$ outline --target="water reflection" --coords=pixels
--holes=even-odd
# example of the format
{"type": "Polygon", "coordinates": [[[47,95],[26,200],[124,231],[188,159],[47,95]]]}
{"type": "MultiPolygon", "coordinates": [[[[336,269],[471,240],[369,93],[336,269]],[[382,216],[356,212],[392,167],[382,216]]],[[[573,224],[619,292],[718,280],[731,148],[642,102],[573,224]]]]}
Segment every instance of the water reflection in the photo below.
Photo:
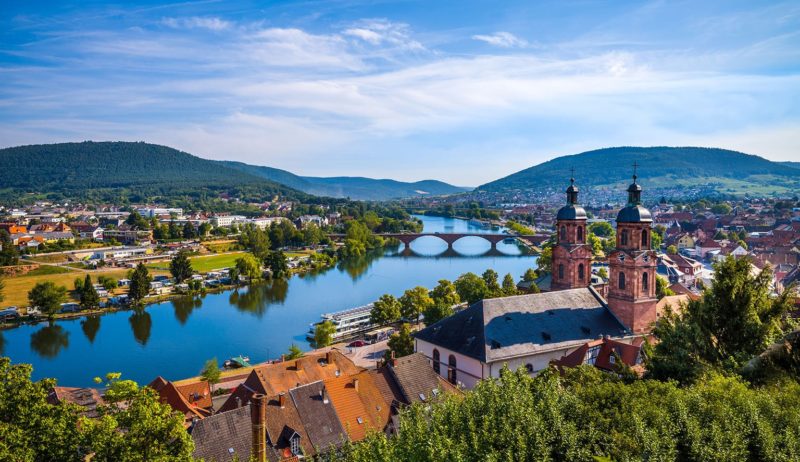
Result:
{"type": "Polygon", "coordinates": [[[2,356],[4,355],[5,347],[5,339],[3,335],[2,331],[0,331],[0,356],[2,356]]]}
{"type": "Polygon", "coordinates": [[[171,302],[173,307],[176,320],[182,325],[185,325],[194,309],[198,308],[202,306],[202,297],[186,296],[173,299],[171,302]]]}
{"type": "Polygon", "coordinates": [[[84,334],[90,343],[93,343],[98,332],[100,327],[100,316],[88,316],[83,320],[81,322],[81,327],[84,334]]]}
{"type": "Polygon", "coordinates": [[[39,356],[46,358],[55,358],[63,348],[66,349],[69,344],[69,333],[60,325],[53,324],[44,327],[31,335],[30,344],[32,350],[36,352],[39,356]]]}
{"type": "Polygon", "coordinates": [[[338,270],[346,272],[354,282],[358,281],[370,268],[375,261],[383,256],[385,253],[383,250],[370,252],[363,256],[359,257],[355,257],[340,261],[337,266],[338,270]]]}
{"type": "Polygon", "coordinates": [[[137,342],[144,346],[146,345],[151,333],[152,323],[151,315],[147,311],[141,310],[143,311],[135,311],[128,320],[132,329],[133,335],[137,342]]]}
{"type": "Polygon", "coordinates": [[[287,279],[272,279],[264,282],[250,285],[247,288],[234,290],[229,297],[229,303],[234,306],[240,311],[254,314],[260,319],[266,312],[269,305],[277,303],[281,304],[286,300],[289,285],[287,279]]]}

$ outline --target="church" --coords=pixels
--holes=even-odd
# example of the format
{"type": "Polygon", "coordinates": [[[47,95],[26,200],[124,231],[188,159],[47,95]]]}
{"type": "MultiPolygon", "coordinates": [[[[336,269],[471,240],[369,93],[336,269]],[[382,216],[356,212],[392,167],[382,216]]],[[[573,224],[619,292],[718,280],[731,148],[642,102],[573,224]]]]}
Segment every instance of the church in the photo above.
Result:
{"type": "Polygon", "coordinates": [[[435,371],[452,383],[468,389],[473,388],[481,379],[498,376],[504,364],[514,370],[523,366],[533,375],[553,364],[568,366],[585,363],[612,370],[615,361],[621,359],[630,365],[639,364],[643,335],[649,332],[657,318],[658,303],[655,285],[657,258],[651,247],[652,215],[641,203],[642,188],[634,173],[632,184],[627,188],[628,202],[617,214],[616,248],[609,254],[609,281],[606,295],[591,285],[592,250],[587,241],[587,215],[578,198],[579,191],[572,178],[566,192],[566,204],[558,211],[556,219],[556,242],[553,248],[551,290],[543,293],[482,300],[415,333],[415,350],[430,358],[435,371]]]}

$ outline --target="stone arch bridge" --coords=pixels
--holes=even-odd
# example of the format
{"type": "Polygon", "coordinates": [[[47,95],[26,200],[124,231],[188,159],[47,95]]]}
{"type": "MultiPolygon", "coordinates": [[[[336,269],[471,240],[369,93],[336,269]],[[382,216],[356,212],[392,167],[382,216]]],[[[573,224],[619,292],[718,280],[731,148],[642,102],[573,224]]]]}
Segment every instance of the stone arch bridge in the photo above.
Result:
{"type": "Polygon", "coordinates": [[[532,239],[536,236],[513,235],[503,234],[473,233],[381,233],[380,236],[387,238],[395,238],[404,244],[405,249],[410,249],[410,244],[417,239],[424,237],[435,237],[444,241],[448,246],[448,250],[452,250],[454,242],[466,237],[478,237],[490,242],[492,250],[496,250],[498,243],[508,238],[524,240],[532,239]]]}

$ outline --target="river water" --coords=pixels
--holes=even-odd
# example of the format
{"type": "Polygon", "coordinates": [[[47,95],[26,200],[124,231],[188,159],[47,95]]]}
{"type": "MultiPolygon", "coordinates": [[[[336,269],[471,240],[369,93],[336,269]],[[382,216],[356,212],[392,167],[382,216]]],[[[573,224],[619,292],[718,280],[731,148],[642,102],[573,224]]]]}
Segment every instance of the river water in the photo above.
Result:
{"type": "MultiPolygon", "coordinates": [[[[295,276],[287,281],[274,281],[194,299],[184,298],[148,306],[142,314],[124,311],[88,318],[60,321],[53,326],[47,324],[27,325],[0,332],[0,354],[10,357],[14,361],[34,364],[33,378],[54,377],[64,386],[90,386],[93,378],[109,372],[122,372],[124,377],[146,384],[158,375],[174,380],[196,375],[208,358],[217,357],[220,361],[240,354],[249,355],[253,363],[279,357],[293,342],[305,350],[310,348],[305,338],[310,324],[319,320],[319,314],[338,311],[370,303],[386,292],[399,297],[405,289],[420,285],[430,288],[440,279],[454,279],[466,272],[481,273],[490,267],[503,276],[510,272],[517,281],[525,270],[535,266],[535,257],[523,255],[515,244],[499,243],[497,251],[488,253],[491,244],[478,237],[463,238],[454,244],[454,251],[447,251],[447,244],[435,237],[425,237],[411,243],[412,252],[392,252],[344,263],[318,274],[295,276]]],[[[434,217],[418,217],[423,220],[424,232],[461,233],[496,233],[501,231],[485,229],[463,220],[434,217]]]]}

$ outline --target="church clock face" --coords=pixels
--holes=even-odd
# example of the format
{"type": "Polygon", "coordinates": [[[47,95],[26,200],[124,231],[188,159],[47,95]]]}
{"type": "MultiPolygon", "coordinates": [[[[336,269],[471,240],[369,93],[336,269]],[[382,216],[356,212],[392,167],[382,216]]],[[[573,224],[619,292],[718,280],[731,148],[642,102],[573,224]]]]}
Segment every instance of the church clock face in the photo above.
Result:
{"type": "Polygon", "coordinates": [[[643,258],[643,260],[645,263],[649,262],[649,255],[645,255],[643,258]]]}

